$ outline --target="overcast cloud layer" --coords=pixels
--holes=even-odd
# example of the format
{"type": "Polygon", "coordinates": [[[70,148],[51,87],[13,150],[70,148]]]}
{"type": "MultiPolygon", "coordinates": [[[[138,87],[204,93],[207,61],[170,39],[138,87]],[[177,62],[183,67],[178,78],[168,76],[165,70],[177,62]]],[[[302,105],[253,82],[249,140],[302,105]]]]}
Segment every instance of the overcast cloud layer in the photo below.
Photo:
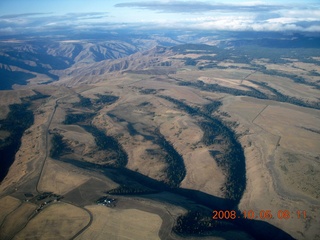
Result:
{"type": "Polygon", "coordinates": [[[204,2],[196,1],[170,1],[166,2],[156,1],[152,1],[148,2],[134,2],[120,3],[115,5],[115,7],[130,7],[144,9],[153,10],[161,12],[180,13],[184,12],[191,13],[207,12],[211,11],[232,12],[260,12],[278,10],[286,7],[279,5],[267,5],[258,3],[236,4],[231,4],[215,3],[213,4],[204,2]]]}
{"type": "Polygon", "coordinates": [[[67,5],[63,8],[61,7],[65,0],[58,0],[54,1],[55,5],[51,9],[49,1],[47,6],[43,4],[42,7],[34,7],[34,11],[30,12],[23,12],[23,4],[31,4],[36,0],[9,0],[11,1],[4,0],[0,5],[0,9],[6,9],[0,12],[0,34],[5,35],[30,32],[75,31],[105,30],[126,28],[131,27],[137,29],[182,29],[244,31],[297,31],[320,32],[320,3],[309,1],[290,3],[283,2],[281,3],[251,2],[238,0],[235,4],[206,1],[127,1],[103,1],[99,0],[83,1],[68,0],[68,3],[74,3],[73,9],[71,4],[67,5]],[[20,9],[9,6],[16,2],[22,4],[20,9]],[[84,12],[87,8],[91,12],[84,12]],[[69,12],[64,12],[60,9],[63,9],[69,12]],[[54,11],[59,8],[61,11],[54,11]]]}

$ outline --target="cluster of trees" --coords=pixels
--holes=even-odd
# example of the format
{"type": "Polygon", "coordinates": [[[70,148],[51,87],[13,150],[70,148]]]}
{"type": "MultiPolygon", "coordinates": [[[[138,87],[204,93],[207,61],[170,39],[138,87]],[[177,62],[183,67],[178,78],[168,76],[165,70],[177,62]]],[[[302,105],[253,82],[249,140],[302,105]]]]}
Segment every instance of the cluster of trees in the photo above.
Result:
{"type": "Polygon", "coordinates": [[[204,236],[209,235],[213,235],[217,231],[224,231],[237,230],[238,227],[231,223],[226,221],[218,220],[212,220],[212,212],[210,211],[193,210],[184,215],[178,217],[175,225],[173,231],[178,234],[183,236],[190,235],[200,235],[204,236]]]}
{"type": "Polygon", "coordinates": [[[117,187],[119,188],[112,189],[106,192],[107,194],[118,195],[132,195],[145,194],[149,194],[156,193],[157,191],[149,189],[150,188],[142,187],[132,187],[124,185],[122,186],[117,187]]]}
{"type": "Polygon", "coordinates": [[[3,160],[4,161],[0,161],[1,166],[0,169],[0,182],[5,177],[9,169],[15,158],[15,154],[19,149],[21,145],[21,138],[26,129],[28,129],[34,122],[34,117],[33,112],[29,109],[30,103],[25,103],[23,104],[14,104],[9,106],[10,111],[8,114],[6,119],[0,121],[0,130],[6,131],[11,134],[5,139],[0,141],[0,155],[3,160]]]}
{"type": "Polygon", "coordinates": [[[51,143],[50,156],[51,158],[58,159],[63,155],[67,153],[71,153],[72,151],[72,150],[64,140],[62,135],[58,133],[53,133],[53,135],[51,139],[51,143]]]}
{"type": "Polygon", "coordinates": [[[222,125],[216,120],[212,121],[203,121],[199,122],[199,125],[203,132],[202,142],[207,146],[217,143],[223,143],[221,142],[221,138],[222,140],[224,135],[222,131],[226,129],[222,127],[222,125]],[[216,139],[220,136],[223,136],[219,139],[216,139]]]}
{"type": "Polygon", "coordinates": [[[166,62],[162,62],[161,61],[160,66],[164,66],[168,67],[172,65],[172,62],[170,61],[164,61],[166,62]]]}
{"type": "Polygon", "coordinates": [[[214,61],[216,60],[216,57],[215,56],[207,55],[203,55],[199,57],[198,56],[197,60],[201,60],[214,61]]]}
{"type": "Polygon", "coordinates": [[[217,110],[218,110],[219,107],[223,105],[222,104],[220,101],[212,101],[212,102],[203,106],[203,111],[208,115],[210,115],[217,110]]]}
{"type": "Polygon", "coordinates": [[[0,121],[1,126],[1,130],[4,130],[10,132],[11,134],[10,138],[14,139],[18,138],[20,139],[24,131],[32,125],[34,121],[34,117],[33,112],[29,109],[30,105],[30,103],[23,103],[21,104],[14,104],[9,106],[9,112],[6,119],[0,121]]]}
{"type": "Polygon", "coordinates": [[[217,151],[210,151],[210,153],[216,161],[218,166],[226,173],[227,179],[225,185],[225,196],[229,199],[239,202],[245,189],[246,182],[246,178],[244,173],[245,169],[245,159],[242,147],[238,142],[234,133],[228,128],[218,119],[211,119],[211,121],[200,122],[199,125],[204,133],[203,137],[202,142],[208,146],[212,144],[218,144],[222,145],[224,150],[217,154],[217,151]]]}
{"type": "Polygon", "coordinates": [[[156,94],[158,91],[155,89],[141,89],[139,92],[143,94],[156,94]]]}
{"type": "Polygon", "coordinates": [[[29,101],[27,100],[32,101],[42,99],[50,97],[50,95],[43,94],[35,90],[32,91],[36,94],[34,95],[23,98],[22,97],[22,101],[29,101]]]}
{"type": "Polygon", "coordinates": [[[78,94],[78,96],[80,100],[80,101],[73,104],[73,107],[81,107],[88,108],[92,107],[92,103],[90,98],[83,97],[82,95],[78,94]]]}
{"type": "Polygon", "coordinates": [[[183,102],[176,99],[168,96],[161,95],[158,97],[160,97],[173,103],[176,105],[177,105],[177,107],[183,111],[187,112],[189,115],[194,116],[192,115],[197,115],[198,113],[198,109],[196,109],[184,103],[183,102]]]}
{"type": "Polygon", "coordinates": [[[109,105],[117,101],[120,98],[117,96],[111,95],[105,94],[107,95],[100,94],[96,94],[94,95],[98,97],[98,99],[92,100],[89,98],[83,97],[83,96],[79,94],[78,96],[80,100],[79,102],[73,104],[73,107],[93,108],[97,108],[101,107],[101,105],[105,104],[109,105]]]}
{"type": "Polygon", "coordinates": [[[139,133],[134,127],[132,123],[131,122],[127,122],[127,128],[130,135],[133,136],[140,134],[139,133]]]}
{"type": "Polygon", "coordinates": [[[244,173],[245,169],[245,160],[243,150],[239,145],[239,144],[236,140],[231,138],[227,148],[223,154],[219,154],[218,156],[214,156],[218,165],[227,173],[227,180],[225,184],[225,194],[227,198],[236,201],[234,202],[239,202],[242,196],[245,189],[246,183],[246,177],[244,173]]]}
{"type": "Polygon", "coordinates": [[[174,148],[170,142],[166,140],[166,138],[162,135],[158,129],[156,129],[155,134],[158,138],[154,142],[159,145],[166,153],[165,158],[165,160],[168,166],[167,169],[167,184],[172,187],[179,187],[181,181],[185,178],[186,172],[184,161],[182,157],[174,148]]]}
{"type": "Polygon", "coordinates": [[[265,94],[258,91],[248,91],[232,88],[221,86],[218,84],[207,84],[200,80],[196,81],[198,82],[191,82],[181,81],[177,84],[184,86],[189,86],[197,88],[204,91],[214,92],[218,92],[225,93],[237,96],[248,96],[257,98],[262,99],[267,99],[266,95],[265,94]]]}
{"type": "Polygon", "coordinates": [[[121,145],[114,137],[108,136],[105,133],[105,132],[92,125],[82,125],[83,128],[94,136],[96,144],[100,150],[106,150],[114,153],[116,157],[116,162],[114,166],[115,167],[125,167],[128,161],[128,157],[127,154],[123,149],[121,145]]]}
{"type": "Polygon", "coordinates": [[[95,95],[99,98],[96,100],[95,99],[95,104],[111,104],[117,101],[120,98],[117,96],[111,95],[107,95],[97,94],[95,95]]]}
{"type": "Polygon", "coordinates": [[[63,123],[64,124],[68,125],[72,124],[81,123],[86,123],[92,120],[92,118],[97,114],[93,113],[84,113],[80,114],[67,114],[63,123]]]}
{"type": "Polygon", "coordinates": [[[185,65],[186,65],[189,66],[187,65],[192,66],[196,66],[197,65],[197,61],[191,58],[185,58],[184,61],[185,61],[185,65]]]}

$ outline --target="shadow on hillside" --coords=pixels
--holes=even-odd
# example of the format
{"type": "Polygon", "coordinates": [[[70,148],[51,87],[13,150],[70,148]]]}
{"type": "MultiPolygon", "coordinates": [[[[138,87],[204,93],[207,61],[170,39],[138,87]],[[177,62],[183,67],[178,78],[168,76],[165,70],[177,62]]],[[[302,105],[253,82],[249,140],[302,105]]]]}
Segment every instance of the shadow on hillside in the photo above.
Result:
{"type": "MultiPolygon", "coordinates": [[[[168,203],[186,208],[188,210],[194,210],[201,205],[211,211],[214,210],[233,210],[237,211],[237,216],[241,215],[240,211],[237,208],[237,202],[210,195],[201,191],[179,188],[171,188],[164,183],[157,181],[139,173],[125,168],[121,168],[105,167],[97,164],[79,161],[72,159],[61,159],[59,160],[87,170],[103,173],[106,176],[118,184],[128,186],[132,185],[133,187],[140,186],[144,187],[147,189],[145,194],[139,194],[139,197],[146,198],[168,203]],[[147,193],[150,189],[154,191],[150,194],[147,193]]],[[[236,225],[241,229],[245,231],[256,239],[262,240],[266,239],[280,240],[293,239],[290,235],[278,228],[264,221],[254,220],[242,218],[237,219],[228,221],[236,225]]],[[[137,195],[132,192],[131,196],[137,195]]]]}

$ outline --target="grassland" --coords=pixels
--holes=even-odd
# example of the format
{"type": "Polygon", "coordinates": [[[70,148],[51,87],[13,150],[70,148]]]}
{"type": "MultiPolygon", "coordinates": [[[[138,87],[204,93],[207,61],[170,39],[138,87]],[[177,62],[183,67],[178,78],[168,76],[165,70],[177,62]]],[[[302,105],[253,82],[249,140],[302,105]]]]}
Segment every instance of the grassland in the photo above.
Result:
{"type": "Polygon", "coordinates": [[[57,239],[69,239],[73,237],[76,233],[82,229],[89,223],[90,217],[88,213],[72,205],[63,203],[59,203],[48,207],[42,212],[30,221],[25,228],[16,235],[14,239],[44,239],[53,237],[57,239]]]}
{"type": "MultiPolygon", "coordinates": [[[[276,61],[266,53],[254,57],[251,51],[245,60],[233,56],[214,47],[197,49],[196,44],[169,50],[163,57],[156,54],[155,65],[118,73],[102,71],[93,84],[79,84],[66,78],[50,87],[42,87],[37,90],[51,97],[40,99],[29,99],[30,107],[34,114],[34,124],[22,135],[20,148],[7,176],[0,186],[0,206],[7,210],[0,213],[4,238],[27,239],[32,237],[42,239],[56,236],[61,239],[181,239],[191,234],[206,239],[230,239],[237,234],[243,239],[319,239],[319,165],[320,120],[317,80],[318,64],[309,62],[304,58],[296,60],[290,56],[277,56],[276,61]],[[213,221],[210,217],[213,209],[233,210],[238,212],[270,210],[275,216],[271,219],[259,219],[231,221],[213,221]],[[35,199],[45,192],[51,192],[64,198],[45,204],[37,214],[31,214],[44,203],[35,199]],[[114,209],[96,205],[96,200],[110,194],[118,201],[114,209]],[[279,219],[276,214],[280,210],[289,210],[292,217],[287,220],[279,219]],[[180,66],[174,71],[165,71],[169,60],[172,66],[180,66]],[[296,210],[306,211],[306,216],[297,218],[296,210]],[[11,229],[11,223],[16,218],[20,219],[16,227],[11,229]],[[25,193],[32,193],[34,197],[27,198],[25,193]],[[21,203],[27,199],[30,203],[21,203]]],[[[6,99],[0,107],[2,120],[10,116],[8,104],[21,103],[21,97],[36,95],[32,90],[19,90],[16,95],[9,91],[0,92],[0,99],[6,99]]],[[[90,72],[93,65],[83,65],[82,73],[90,72]]],[[[1,131],[3,138],[11,134],[1,131]]]]}
{"type": "Polygon", "coordinates": [[[14,198],[10,196],[7,196],[0,199],[0,207],[2,211],[1,212],[0,220],[1,224],[2,224],[7,215],[15,210],[21,203],[19,199],[14,198]]]}
{"type": "Polygon", "coordinates": [[[158,215],[134,209],[119,210],[103,207],[105,206],[88,206],[87,209],[93,214],[94,220],[90,228],[77,238],[75,238],[79,240],[83,239],[105,239],[107,235],[109,239],[159,239],[159,231],[161,226],[162,220],[158,215]]]}
{"type": "Polygon", "coordinates": [[[37,207],[33,204],[29,203],[24,203],[7,216],[4,222],[1,226],[1,233],[0,235],[1,239],[10,239],[14,237],[28,222],[30,218],[34,212],[36,208],[37,207]]]}

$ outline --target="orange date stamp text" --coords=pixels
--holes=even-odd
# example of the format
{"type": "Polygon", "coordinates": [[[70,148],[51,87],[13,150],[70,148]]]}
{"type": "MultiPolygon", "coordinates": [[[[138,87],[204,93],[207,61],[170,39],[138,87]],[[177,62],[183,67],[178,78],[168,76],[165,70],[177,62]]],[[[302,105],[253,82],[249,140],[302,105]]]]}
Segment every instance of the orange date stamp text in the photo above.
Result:
{"type": "Polygon", "coordinates": [[[227,220],[242,219],[240,218],[247,219],[256,219],[261,220],[278,219],[282,219],[286,220],[291,219],[306,219],[307,215],[306,211],[305,210],[301,210],[291,211],[284,209],[285,210],[280,210],[272,212],[271,210],[262,210],[258,211],[248,210],[243,210],[242,212],[233,210],[213,210],[213,214],[212,219],[217,220],[227,220]]]}

